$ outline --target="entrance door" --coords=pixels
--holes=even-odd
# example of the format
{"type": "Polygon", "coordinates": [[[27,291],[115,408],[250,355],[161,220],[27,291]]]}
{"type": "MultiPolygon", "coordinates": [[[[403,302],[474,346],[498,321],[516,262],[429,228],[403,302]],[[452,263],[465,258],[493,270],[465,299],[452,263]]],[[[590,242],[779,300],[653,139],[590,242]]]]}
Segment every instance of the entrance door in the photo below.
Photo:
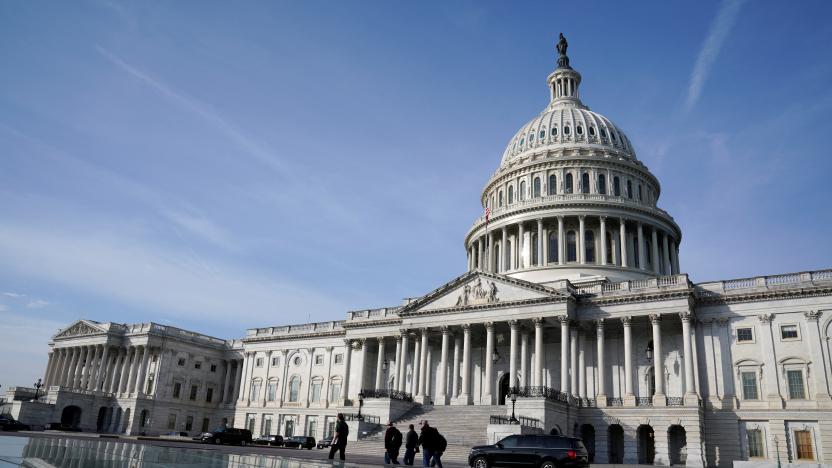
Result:
{"type": "Polygon", "coordinates": [[[499,384],[499,394],[498,405],[507,405],[507,399],[510,388],[510,378],[509,374],[504,374],[501,378],[499,384]]]}
{"type": "Polygon", "coordinates": [[[608,455],[610,464],[619,464],[623,463],[624,451],[624,435],[623,428],[617,424],[609,425],[608,434],[608,455]]]}
{"type": "Polygon", "coordinates": [[[290,437],[294,435],[294,421],[290,419],[285,422],[285,437],[290,437]]]}
{"type": "Polygon", "coordinates": [[[682,426],[674,425],[669,429],[668,434],[669,443],[670,461],[671,465],[684,465],[686,462],[686,431],[682,426]]]}
{"type": "Polygon", "coordinates": [[[654,437],[654,432],[652,427],[647,425],[639,426],[638,433],[638,454],[639,458],[638,462],[641,464],[653,464],[655,456],[654,437]]]}

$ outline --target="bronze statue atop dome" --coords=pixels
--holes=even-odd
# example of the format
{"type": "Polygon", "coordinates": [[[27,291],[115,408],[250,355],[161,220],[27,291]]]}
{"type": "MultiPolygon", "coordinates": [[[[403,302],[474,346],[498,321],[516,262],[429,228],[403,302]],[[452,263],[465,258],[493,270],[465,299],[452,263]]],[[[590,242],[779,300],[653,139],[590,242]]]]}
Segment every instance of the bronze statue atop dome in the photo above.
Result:
{"type": "Polygon", "coordinates": [[[556,48],[559,55],[557,63],[558,63],[558,68],[571,68],[569,64],[569,59],[567,54],[568,43],[562,32],[559,34],[559,40],[556,45],[556,48]]]}

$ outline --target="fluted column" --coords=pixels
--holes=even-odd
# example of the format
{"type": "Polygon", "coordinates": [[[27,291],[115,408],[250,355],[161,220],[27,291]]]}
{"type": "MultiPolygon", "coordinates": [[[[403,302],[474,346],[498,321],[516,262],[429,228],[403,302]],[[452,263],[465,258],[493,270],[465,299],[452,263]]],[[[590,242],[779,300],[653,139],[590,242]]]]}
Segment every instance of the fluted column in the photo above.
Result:
{"type": "Polygon", "coordinates": [[[523,387],[532,385],[532,381],[529,370],[530,364],[529,339],[529,332],[525,327],[520,334],[520,372],[521,378],[519,386],[523,387]]]}
{"type": "Polygon", "coordinates": [[[670,249],[671,261],[671,268],[674,274],[680,274],[680,267],[679,267],[677,246],[675,241],[673,241],[670,246],[671,250],[670,249]]]}
{"type": "Polygon", "coordinates": [[[631,322],[632,318],[629,316],[624,316],[622,319],[624,347],[625,388],[625,405],[635,405],[635,397],[633,391],[633,384],[632,353],[632,343],[631,322]]]}
{"type": "Polygon", "coordinates": [[[507,238],[507,227],[503,225],[502,230],[501,255],[500,264],[498,267],[498,271],[503,272],[509,270],[509,263],[510,255],[509,251],[507,247],[508,243],[507,238]]]}
{"type": "Polygon", "coordinates": [[[509,388],[519,386],[517,382],[517,363],[518,341],[518,321],[516,320],[509,321],[510,331],[509,375],[509,388]]]}
{"type": "Polygon", "coordinates": [[[482,238],[478,238],[477,241],[477,253],[478,251],[477,260],[477,269],[482,271],[484,269],[484,265],[483,256],[484,248],[482,238]]]}
{"type": "MultiPolygon", "coordinates": [[[[394,384],[391,390],[398,390],[399,380],[398,376],[399,374],[399,369],[401,365],[401,344],[402,338],[400,334],[394,337],[396,343],[394,360],[395,364],[395,374],[393,374],[394,379],[394,384]]],[[[391,366],[387,368],[392,372],[393,367],[391,366]]],[[[388,381],[390,380],[388,377],[388,381]]]]}
{"type": "Polygon", "coordinates": [[[601,256],[600,263],[602,265],[607,265],[607,254],[608,256],[607,247],[606,217],[601,216],[600,219],[600,242],[601,240],[600,251],[601,256]]]}
{"type": "Polygon", "coordinates": [[[639,222],[637,225],[637,234],[638,250],[637,248],[639,264],[639,269],[643,270],[647,269],[646,263],[645,246],[643,234],[643,225],[639,222]]]}
{"type": "Polygon", "coordinates": [[[543,247],[543,222],[542,218],[537,218],[537,229],[538,233],[537,240],[537,266],[544,266],[543,247]]]}
{"type": "Polygon", "coordinates": [[[85,365],[85,362],[89,353],[89,346],[83,346],[80,350],[78,359],[77,364],[74,370],[74,375],[73,388],[77,389],[81,389],[81,385],[83,381],[83,373],[85,365]]]}
{"type": "Polygon", "coordinates": [[[62,360],[60,369],[56,379],[55,385],[62,386],[66,386],[66,377],[68,372],[71,359],[71,348],[59,348],[62,355],[62,360]]]}
{"type": "Polygon", "coordinates": [[[342,387],[342,393],[341,397],[345,404],[349,401],[349,395],[351,375],[350,376],[351,368],[351,358],[353,347],[353,340],[349,339],[344,340],[345,345],[344,350],[344,363],[345,375],[342,387]]]}
{"type": "Polygon", "coordinates": [[[563,216],[557,216],[558,224],[558,236],[557,240],[558,256],[558,265],[565,265],[565,241],[564,224],[564,220],[563,216]]]}
{"type": "Polygon", "coordinates": [[[622,267],[628,267],[627,241],[626,230],[626,223],[624,219],[620,217],[619,221],[620,239],[620,263],[622,267]]]}
{"type": "Polygon", "coordinates": [[[141,362],[136,383],[136,387],[134,392],[136,395],[143,394],[146,389],[146,373],[149,361],[150,354],[149,347],[146,345],[141,347],[142,351],[142,355],[141,362]]]}
{"type": "Polygon", "coordinates": [[[103,348],[101,359],[101,363],[98,369],[96,376],[94,387],[94,391],[99,391],[103,390],[102,385],[109,370],[109,346],[105,344],[103,348]]]}
{"type": "Polygon", "coordinates": [[[482,399],[489,405],[493,404],[492,388],[493,374],[493,361],[492,357],[494,348],[494,326],[493,322],[485,322],[486,332],[486,342],[484,356],[484,363],[485,371],[483,388],[484,387],[482,399]]]}
{"type": "MultiPolygon", "coordinates": [[[[233,383],[233,394],[230,403],[232,403],[240,400],[241,389],[244,377],[244,360],[239,359],[235,359],[234,362],[235,373],[233,383]]],[[[286,354],[284,351],[283,357],[284,369],[288,367],[285,360],[286,354]]],[[[281,394],[281,404],[283,400],[282,391],[281,394]]],[[[285,382],[280,384],[285,388],[285,382]]]]}
{"type": "Polygon", "coordinates": [[[685,404],[698,404],[698,398],[696,394],[694,376],[694,364],[692,348],[691,331],[690,322],[693,315],[689,312],[681,312],[679,315],[682,322],[682,328],[684,356],[685,386],[685,394],[684,396],[685,404]]]}
{"type": "Polygon", "coordinates": [[[660,275],[660,266],[661,262],[659,253],[658,240],[657,229],[654,227],[651,228],[652,246],[652,264],[653,270],[656,275],[660,275]]]}
{"type": "MultiPolygon", "coordinates": [[[[764,369],[773,369],[764,375],[765,389],[766,393],[765,398],[768,402],[770,408],[783,409],[783,399],[781,395],[780,390],[775,357],[773,332],[771,324],[775,314],[761,314],[757,316],[760,321],[760,337],[764,369]]],[[[730,335],[730,323],[727,323],[726,332],[730,335]]],[[[730,337],[725,341],[730,344],[730,337]]]]}
{"type": "Polygon", "coordinates": [[[586,263],[585,232],[585,216],[582,215],[577,218],[579,218],[579,239],[577,244],[579,250],[578,254],[578,259],[581,265],[586,263]]]}
{"type": "Polygon", "coordinates": [[[448,362],[449,342],[450,332],[448,326],[442,326],[441,329],[442,339],[441,346],[440,363],[437,372],[437,395],[435,400],[435,404],[446,405],[448,401],[447,398],[447,380],[446,378],[448,370],[447,366],[448,362]]]}
{"type": "Polygon", "coordinates": [[[46,389],[49,387],[51,379],[57,360],[57,354],[54,350],[50,350],[48,353],[47,365],[43,375],[43,384],[46,389]]]}
{"type": "Polygon", "coordinates": [[[564,393],[569,393],[569,350],[570,324],[568,316],[561,316],[559,317],[561,328],[561,351],[560,362],[561,366],[560,387],[560,391],[564,393]]]}
{"type": "Polygon", "coordinates": [[[534,386],[543,386],[543,318],[538,317],[533,319],[535,331],[535,347],[534,370],[534,386]]]}
{"type": "Polygon", "coordinates": [[[586,337],[582,331],[578,335],[578,388],[578,397],[585,399],[587,398],[587,389],[586,366],[585,351],[586,337]]]}
{"type": "Polygon", "coordinates": [[[109,385],[107,391],[110,393],[117,394],[119,390],[120,379],[124,357],[125,352],[125,348],[119,347],[116,348],[114,353],[115,355],[113,366],[112,374],[109,380],[109,385]]]}
{"type": "Polygon", "coordinates": [[[90,346],[89,353],[85,365],[82,384],[82,388],[85,390],[91,390],[94,383],[94,370],[97,366],[96,363],[99,357],[98,345],[94,345],[90,346]]]}
{"type": "MultiPolygon", "coordinates": [[[[358,348],[358,353],[360,361],[360,364],[357,369],[358,372],[357,375],[358,386],[355,392],[357,394],[363,391],[364,386],[366,366],[367,360],[366,358],[367,340],[362,338],[363,339],[356,340],[358,348]]],[[[311,380],[311,376],[310,374],[309,380],[311,380]]]]}
{"type": "Polygon", "coordinates": [[[597,349],[596,356],[598,379],[597,377],[596,396],[596,402],[597,406],[602,407],[606,406],[606,395],[605,374],[606,370],[605,363],[605,354],[604,343],[605,339],[604,332],[604,319],[599,319],[595,321],[596,327],[596,343],[597,349]]]}
{"type": "Polygon", "coordinates": [[[463,404],[467,405],[471,403],[470,389],[471,385],[470,372],[471,339],[470,324],[463,324],[463,342],[462,365],[461,373],[462,387],[459,398],[463,404]]]}
{"type": "Polygon", "coordinates": [[[820,337],[819,320],[823,312],[813,310],[804,312],[807,328],[807,343],[812,361],[812,368],[813,372],[810,372],[814,391],[811,393],[815,400],[829,402],[830,398],[827,379],[827,374],[823,368],[823,342],[820,337]]]}
{"type": "Polygon", "coordinates": [[[576,328],[570,330],[570,366],[571,370],[570,375],[570,394],[575,397],[578,397],[578,355],[578,330],[576,328]]]}
{"type": "MultiPolygon", "coordinates": [[[[232,381],[231,371],[232,367],[232,360],[225,360],[225,372],[224,377],[223,392],[220,401],[223,405],[227,403],[230,390],[230,386],[232,381]]],[[[161,364],[161,358],[160,361],[161,364]]]]}
{"type": "Polygon", "coordinates": [[[526,265],[524,257],[525,250],[524,249],[524,240],[525,234],[524,229],[524,225],[521,221],[518,225],[518,232],[517,249],[518,253],[517,258],[517,268],[520,269],[524,268],[526,265]]]}
{"type": "Polygon", "coordinates": [[[414,349],[412,377],[410,387],[410,391],[413,396],[418,396],[418,392],[419,388],[418,384],[418,380],[420,372],[421,360],[421,341],[419,336],[414,336],[414,349]]]}
{"type": "Polygon", "coordinates": [[[385,352],[385,344],[384,337],[377,337],[377,347],[378,351],[377,356],[377,362],[374,388],[377,390],[384,389],[383,371],[385,352]]]}
{"type": "Polygon", "coordinates": [[[133,358],[131,362],[128,386],[126,391],[129,395],[135,393],[136,384],[139,370],[140,366],[140,347],[136,346],[134,349],[133,358]]]}
{"type": "Polygon", "coordinates": [[[419,394],[423,396],[426,395],[426,377],[428,373],[427,366],[428,339],[429,337],[427,327],[422,329],[421,343],[421,347],[419,379],[419,394]]]}
{"type": "Polygon", "coordinates": [[[122,365],[122,370],[119,382],[119,393],[125,393],[128,383],[128,378],[129,372],[131,365],[131,360],[133,356],[134,352],[134,347],[127,347],[122,365]]]}
{"type": "Polygon", "coordinates": [[[665,232],[662,237],[663,239],[663,246],[662,253],[664,269],[664,274],[669,275],[673,274],[670,261],[669,249],[668,236],[665,232]]]}
{"type": "Polygon", "coordinates": [[[401,332],[401,350],[400,354],[401,358],[399,363],[397,363],[398,368],[397,369],[398,374],[397,391],[406,392],[406,371],[407,363],[408,341],[408,331],[403,329],[401,332]]]}
{"type": "Polygon", "coordinates": [[[655,387],[655,393],[653,397],[653,406],[666,406],[666,402],[664,386],[664,359],[661,346],[661,316],[657,314],[652,314],[648,316],[652,325],[653,343],[655,387]]]}
{"type": "MultiPolygon", "coordinates": [[[[262,395],[257,395],[260,399],[260,404],[262,407],[266,407],[268,396],[268,391],[271,369],[271,362],[274,351],[271,350],[266,352],[266,356],[264,357],[266,372],[263,382],[262,389],[262,395]]],[[[314,347],[312,352],[310,352],[309,367],[311,371],[314,358],[314,347]]],[[[308,385],[307,387],[309,392],[311,392],[311,379],[307,381],[308,385]]],[[[307,393],[307,407],[309,400],[309,393],[307,393]]]]}
{"type": "Polygon", "coordinates": [[[452,397],[455,399],[459,397],[460,366],[462,339],[457,333],[454,337],[454,359],[452,377],[453,378],[452,385],[452,397]]]}

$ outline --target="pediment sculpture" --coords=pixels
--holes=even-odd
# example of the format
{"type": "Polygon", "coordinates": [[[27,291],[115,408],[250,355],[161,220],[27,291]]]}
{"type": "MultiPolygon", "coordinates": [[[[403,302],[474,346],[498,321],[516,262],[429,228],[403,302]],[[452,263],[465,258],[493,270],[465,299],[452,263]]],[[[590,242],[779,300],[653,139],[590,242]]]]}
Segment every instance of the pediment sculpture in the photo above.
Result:
{"type": "Polygon", "coordinates": [[[463,306],[485,304],[499,302],[497,285],[492,281],[487,281],[485,286],[483,286],[482,278],[478,278],[474,285],[466,284],[460,294],[456,303],[456,307],[463,306]]]}
{"type": "Polygon", "coordinates": [[[62,332],[57,336],[62,337],[81,336],[97,334],[103,331],[87,324],[83,322],[78,322],[62,332]]]}

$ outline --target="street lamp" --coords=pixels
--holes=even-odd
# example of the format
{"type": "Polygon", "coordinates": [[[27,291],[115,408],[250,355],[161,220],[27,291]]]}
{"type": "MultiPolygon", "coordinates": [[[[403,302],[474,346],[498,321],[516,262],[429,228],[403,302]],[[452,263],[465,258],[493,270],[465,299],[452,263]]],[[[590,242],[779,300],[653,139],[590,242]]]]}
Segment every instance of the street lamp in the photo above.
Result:
{"type": "Polygon", "coordinates": [[[33,384],[36,389],[35,400],[37,400],[39,396],[39,391],[42,386],[43,388],[42,380],[43,379],[39,378],[36,383],[33,384]]]}
{"type": "Polygon", "coordinates": [[[650,341],[647,346],[647,347],[645,351],[648,362],[652,362],[653,358],[654,349],[652,340],[650,341]]]}
{"type": "Polygon", "coordinates": [[[781,463],[779,449],[779,441],[777,436],[774,436],[773,440],[775,445],[775,450],[777,454],[777,468],[781,468],[781,463]]]}
{"type": "Polygon", "coordinates": [[[364,390],[361,390],[358,395],[359,401],[359,408],[358,415],[357,419],[360,421],[363,420],[362,411],[363,404],[365,395],[363,391],[364,390]]]}
{"type": "Polygon", "coordinates": [[[510,424],[519,424],[519,420],[516,418],[515,411],[517,396],[517,392],[515,388],[512,388],[509,397],[512,403],[512,412],[508,422],[510,424]]]}

